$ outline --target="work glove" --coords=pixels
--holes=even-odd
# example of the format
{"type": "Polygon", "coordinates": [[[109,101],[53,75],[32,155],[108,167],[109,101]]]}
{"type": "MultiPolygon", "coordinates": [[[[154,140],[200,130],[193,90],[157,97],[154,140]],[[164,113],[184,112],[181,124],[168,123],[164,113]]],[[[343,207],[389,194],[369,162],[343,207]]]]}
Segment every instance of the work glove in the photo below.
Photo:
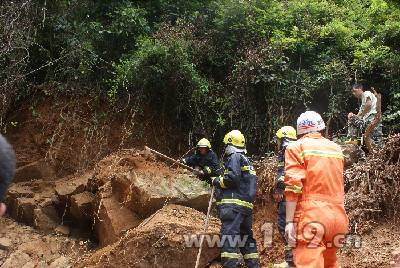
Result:
{"type": "Polygon", "coordinates": [[[204,171],[202,170],[197,170],[197,169],[192,172],[198,177],[203,177],[204,175],[204,171]]]}
{"type": "Polygon", "coordinates": [[[297,234],[297,228],[296,223],[292,222],[287,222],[285,228],[285,236],[289,247],[294,247],[296,246],[297,234]]]}
{"type": "Polygon", "coordinates": [[[275,201],[276,202],[278,203],[282,201],[284,197],[284,192],[285,186],[284,182],[278,181],[275,188],[273,196],[275,201]]]}
{"type": "Polygon", "coordinates": [[[279,192],[275,192],[273,195],[275,202],[279,203],[279,202],[283,201],[284,197],[284,194],[279,192]]]}
{"type": "Polygon", "coordinates": [[[218,187],[220,187],[220,179],[223,177],[221,176],[217,177],[212,177],[212,185],[218,187]]]}

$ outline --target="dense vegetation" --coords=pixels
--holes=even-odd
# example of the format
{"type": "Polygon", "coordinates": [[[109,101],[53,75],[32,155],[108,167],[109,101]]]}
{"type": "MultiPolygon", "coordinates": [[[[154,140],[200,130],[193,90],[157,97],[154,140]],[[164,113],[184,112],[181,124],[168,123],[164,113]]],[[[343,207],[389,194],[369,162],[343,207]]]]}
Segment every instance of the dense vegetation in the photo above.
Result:
{"type": "Polygon", "coordinates": [[[83,0],[27,0],[1,3],[0,36],[2,40],[0,49],[2,116],[17,100],[29,96],[32,85],[50,85],[59,92],[75,94],[90,94],[106,98],[115,106],[135,105],[141,108],[150,107],[181,127],[182,131],[191,131],[217,139],[229,128],[239,128],[246,133],[251,144],[262,151],[266,151],[276,129],[282,124],[293,124],[297,115],[306,109],[314,109],[324,114],[332,134],[345,125],[347,112],[357,109],[357,101],[351,97],[350,88],[355,81],[376,88],[383,94],[385,133],[400,131],[400,5],[397,1],[381,0],[225,0],[113,0],[105,1],[83,0]]]}

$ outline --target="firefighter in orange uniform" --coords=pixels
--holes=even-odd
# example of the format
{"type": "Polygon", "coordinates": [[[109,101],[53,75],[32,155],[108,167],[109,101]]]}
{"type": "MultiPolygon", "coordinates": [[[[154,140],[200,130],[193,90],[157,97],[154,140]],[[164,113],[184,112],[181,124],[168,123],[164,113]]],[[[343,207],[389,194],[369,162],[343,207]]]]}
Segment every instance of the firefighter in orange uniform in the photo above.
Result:
{"type": "Polygon", "coordinates": [[[336,255],[337,248],[342,246],[344,237],[348,230],[348,219],[344,207],[344,193],[343,176],[344,158],[340,147],[333,142],[323,137],[321,132],[325,129],[325,124],[319,113],[308,111],[300,115],[297,121],[297,134],[300,138],[288,146],[285,153],[285,170],[286,223],[285,233],[289,243],[293,248],[294,262],[297,268],[332,268],[339,267],[336,255]]]}

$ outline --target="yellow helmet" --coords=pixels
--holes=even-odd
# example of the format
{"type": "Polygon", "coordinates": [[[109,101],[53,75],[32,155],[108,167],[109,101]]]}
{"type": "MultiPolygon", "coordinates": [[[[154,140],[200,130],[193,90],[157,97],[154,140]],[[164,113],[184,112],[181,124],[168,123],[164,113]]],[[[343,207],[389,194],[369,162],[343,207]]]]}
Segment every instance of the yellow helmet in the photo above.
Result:
{"type": "Polygon", "coordinates": [[[203,138],[197,143],[197,147],[200,148],[200,147],[205,148],[211,149],[211,145],[210,141],[205,138],[203,138]]]}
{"type": "Polygon", "coordinates": [[[280,139],[284,138],[288,138],[294,140],[298,139],[297,138],[297,134],[296,131],[293,127],[289,126],[285,126],[281,128],[276,132],[276,136],[280,139]]]}
{"type": "Polygon", "coordinates": [[[236,147],[243,148],[245,147],[245,138],[243,134],[238,130],[233,130],[231,131],[225,135],[223,142],[227,145],[228,144],[232,145],[236,147]]]}

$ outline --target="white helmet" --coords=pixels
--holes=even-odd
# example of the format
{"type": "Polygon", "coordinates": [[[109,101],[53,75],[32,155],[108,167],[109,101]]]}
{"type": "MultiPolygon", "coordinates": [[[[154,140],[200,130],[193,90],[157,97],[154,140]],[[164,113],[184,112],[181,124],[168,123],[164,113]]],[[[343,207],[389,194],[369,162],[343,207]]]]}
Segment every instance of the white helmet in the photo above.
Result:
{"type": "Polygon", "coordinates": [[[300,135],[315,132],[321,131],[321,130],[325,129],[325,124],[321,116],[317,113],[313,111],[307,111],[303,113],[302,113],[297,120],[297,134],[300,135]]]}

